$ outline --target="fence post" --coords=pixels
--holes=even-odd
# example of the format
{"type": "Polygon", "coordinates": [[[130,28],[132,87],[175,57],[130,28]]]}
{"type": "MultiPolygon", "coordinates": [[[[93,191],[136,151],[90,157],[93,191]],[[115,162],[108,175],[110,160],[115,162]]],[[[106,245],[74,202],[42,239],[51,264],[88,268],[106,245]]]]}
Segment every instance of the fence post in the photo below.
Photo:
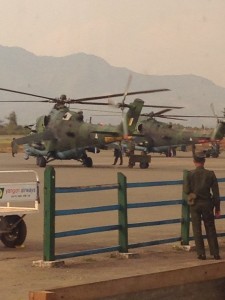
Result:
{"type": "Polygon", "coordinates": [[[55,259],[55,171],[53,167],[51,166],[47,166],[44,173],[44,249],[43,260],[46,261],[54,261],[55,259]]]}
{"type": "Polygon", "coordinates": [[[190,222],[190,209],[188,204],[187,203],[187,196],[185,192],[184,191],[184,185],[186,184],[188,171],[184,169],[183,174],[183,180],[182,197],[182,213],[181,232],[181,244],[184,245],[189,245],[189,240],[190,222]]]}
{"type": "Polygon", "coordinates": [[[127,182],[126,178],[122,173],[118,173],[118,198],[119,210],[118,214],[119,228],[119,242],[120,248],[119,252],[123,253],[127,253],[128,251],[128,227],[127,208],[127,182]]]}

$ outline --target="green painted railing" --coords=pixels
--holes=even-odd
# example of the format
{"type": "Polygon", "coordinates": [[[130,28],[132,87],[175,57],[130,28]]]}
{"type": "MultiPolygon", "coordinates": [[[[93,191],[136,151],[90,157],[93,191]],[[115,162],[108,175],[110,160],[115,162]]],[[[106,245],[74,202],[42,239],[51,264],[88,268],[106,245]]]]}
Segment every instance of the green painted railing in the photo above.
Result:
{"type": "MultiPolygon", "coordinates": [[[[127,203],[127,188],[140,188],[157,186],[176,185],[181,185],[185,182],[187,175],[187,169],[183,173],[183,180],[171,181],[148,182],[128,183],[126,177],[121,173],[117,173],[117,184],[110,184],[79,187],[55,187],[55,171],[53,167],[49,166],[45,168],[44,181],[44,246],[43,261],[53,261],[57,259],[61,259],[87,255],[107,252],[118,251],[122,253],[127,253],[129,249],[148,246],[170,243],[178,241],[183,245],[188,245],[190,240],[194,238],[189,236],[190,218],[189,206],[187,204],[185,192],[182,192],[182,199],[175,200],[151,201],[140,203],[127,203]],[[118,231],[118,245],[110,247],[88,250],[79,251],[69,253],[55,254],[55,239],[64,237],[94,233],[108,231],[114,231],[118,231]],[[118,204],[105,206],[73,209],[56,210],[56,204],[55,195],[62,193],[74,193],[109,190],[117,189],[118,200],[118,204]],[[102,226],[62,232],[55,232],[55,218],[59,216],[83,214],[88,214],[98,212],[105,212],[108,211],[118,211],[118,223],[114,225],[102,226]],[[157,226],[177,223],[181,225],[181,231],[180,236],[160,240],[143,242],[134,244],[130,244],[128,238],[128,228],[151,226],[157,226]],[[146,207],[165,206],[171,205],[181,205],[181,217],[176,219],[162,220],[157,221],[128,224],[128,210],[146,207]]],[[[218,182],[225,182],[225,178],[220,178],[218,182]]],[[[225,201],[225,197],[221,197],[221,201],[225,201]]],[[[220,236],[225,236],[225,233],[220,233],[220,236]]],[[[225,214],[220,217],[225,219],[225,214]]]]}

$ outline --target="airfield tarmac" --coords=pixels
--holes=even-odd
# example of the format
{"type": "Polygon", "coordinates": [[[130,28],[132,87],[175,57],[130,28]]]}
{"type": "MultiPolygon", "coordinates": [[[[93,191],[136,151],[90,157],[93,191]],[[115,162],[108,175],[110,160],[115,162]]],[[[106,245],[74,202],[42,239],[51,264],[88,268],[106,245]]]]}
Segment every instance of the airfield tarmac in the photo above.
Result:
{"type": "MultiPolygon", "coordinates": [[[[60,268],[41,268],[32,266],[33,261],[41,260],[43,256],[43,191],[44,169],[37,167],[34,158],[24,161],[22,153],[17,154],[14,159],[9,153],[0,153],[0,170],[36,170],[40,180],[40,212],[25,217],[28,233],[24,246],[16,249],[9,249],[0,244],[0,264],[1,270],[0,279],[1,287],[0,298],[7,300],[28,300],[28,291],[45,290],[54,288],[123,277],[150,273],[202,264],[220,263],[209,258],[203,262],[197,260],[195,252],[177,251],[177,244],[173,244],[141,248],[131,251],[140,254],[139,258],[124,260],[113,257],[108,253],[65,260],[65,266],[60,268]]],[[[86,168],[76,161],[56,161],[49,164],[55,166],[56,176],[56,186],[82,186],[117,183],[117,172],[122,172],[127,178],[127,182],[142,182],[172,180],[178,180],[182,179],[184,169],[193,169],[193,164],[190,152],[178,152],[176,157],[167,158],[156,154],[152,155],[152,161],[149,169],[140,169],[138,165],[131,169],[127,167],[129,159],[125,157],[123,166],[112,166],[113,160],[113,152],[109,150],[96,154],[91,154],[94,164],[93,168],[86,168]]],[[[56,243],[56,248],[66,252],[117,245],[117,233],[101,233],[97,235],[80,236],[73,238],[58,239],[56,243]]],[[[74,208],[113,204],[117,203],[117,192],[113,191],[76,194],[72,198],[72,195],[57,196],[57,208],[69,207],[74,208]]],[[[128,202],[139,202],[163,200],[181,199],[181,186],[166,186],[168,187],[133,189],[128,190],[128,202]]],[[[56,222],[56,229],[75,229],[117,223],[117,214],[110,212],[100,218],[98,214],[67,218],[56,222]]],[[[154,227],[154,229],[144,228],[135,229],[129,234],[130,242],[147,241],[164,238],[180,236],[180,229],[178,225],[171,225],[154,227]]],[[[180,217],[181,207],[172,206],[168,208],[156,208],[133,210],[128,217],[130,222],[150,221],[180,217]]],[[[214,170],[218,178],[225,178],[225,152],[218,159],[209,158],[206,162],[206,168],[214,170]]],[[[223,218],[216,223],[218,232],[224,232],[225,222],[223,218]]],[[[221,256],[225,259],[225,238],[219,240],[221,247],[221,256]]],[[[225,184],[220,184],[221,195],[225,196],[225,184]]],[[[225,211],[225,203],[222,201],[221,210],[223,215],[225,211]]]]}

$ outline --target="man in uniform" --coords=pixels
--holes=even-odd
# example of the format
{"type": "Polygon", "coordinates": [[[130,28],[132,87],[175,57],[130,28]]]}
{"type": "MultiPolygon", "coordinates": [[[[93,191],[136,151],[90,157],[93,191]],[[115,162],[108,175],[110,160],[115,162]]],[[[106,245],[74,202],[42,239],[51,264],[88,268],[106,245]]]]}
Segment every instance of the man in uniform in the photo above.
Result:
{"type": "Polygon", "coordinates": [[[12,155],[14,158],[15,154],[17,154],[18,150],[18,146],[15,141],[15,139],[14,137],[11,143],[11,149],[12,155]]]}
{"type": "Polygon", "coordinates": [[[120,165],[124,164],[123,163],[122,150],[121,145],[120,143],[116,145],[114,149],[114,161],[113,165],[117,165],[116,164],[119,158],[120,160],[120,165]]]}
{"type": "Polygon", "coordinates": [[[214,172],[204,168],[205,158],[205,154],[203,152],[195,153],[194,158],[195,170],[188,171],[187,180],[184,189],[188,196],[188,202],[190,206],[190,211],[191,215],[193,232],[198,258],[205,261],[206,257],[203,236],[202,237],[201,219],[203,220],[210,252],[210,253],[216,260],[220,259],[218,243],[214,217],[214,208],[215,210],[215,216],[216,218],[220,217],[220,197],[218,184],[216,176],[214,172]]]}

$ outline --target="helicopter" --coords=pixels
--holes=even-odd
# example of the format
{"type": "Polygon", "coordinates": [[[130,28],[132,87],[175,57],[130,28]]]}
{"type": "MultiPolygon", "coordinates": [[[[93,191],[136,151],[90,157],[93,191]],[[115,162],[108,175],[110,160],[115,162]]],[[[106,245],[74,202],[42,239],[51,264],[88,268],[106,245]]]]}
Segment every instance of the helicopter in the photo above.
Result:
{"type": "Polygon", "coordinates": [[[194,153],[195,149],[195,145],[201,143],[213,142],[215,144],[224,137],[225,131],[225,121],[220,119],[221,117],[215,115],[211,116],[206,116],[198,115],[200,116],[186,115],[170,115],[164,114],[172,109],[165,109],[155,113],[153,112],[145,114],[140,115],[148,118],[138,122],[136,130],[133,135],[135,136],[136,149],[143,150],[146,152],[156,152],[163,153],[168,157],[172,156],[176,156],[176,150],[179,146],[184,152],[189,144],[190,145],[194,153]],[[187,117],[208,118],[217,118],[217,125],[213,132],[207,134],[202,130],[195,130],[191,129],[181,128],[174,124],[170,123],[162,122],[155,119],[158,118],[171,119],[185,121],[187,117]]]}
{"type": "MultiPolygon", "coordinates": [[[[69,99],[64,94],[57,98],[53,98],[4,88],[0,88],[1,92],[2,91],[25,95],[45,99],[37,101],[33,100],[12,101],[15,102],[43,102],[54,103],[53,107],[48,115],[43,115],[37,118],[36,122],[33,126],[29,125],[31,132],[29,135],[20,138],[16,138],[13,142],[12,148],[18,145],[24,145],[25,149],[25,160],[31,156],[36,157],[36,164],[41,167],[45,167],[47,163],[57,159],[64,160],[74,159],[80,161],[84,166],[89,167],[93,166],[92,158],[87,155],[87,152],[95,153],[100,151],[100,149],[104,149],[107,144],[127,138],[134,131],[142,109],[144,105],[144,101],[138,98],[129,104],[125,104],[125,100],[126,96],[131,95],[168,91],[168,89],[162,89],[122,93],[100,96],[75,99],[69,99]],[[69,104],[78,104],[103,105],[101,102],[89,102],[90,100],[109,99],[123,96],[122,102],[116,105],[122,110],[122,120],[119,125],[106,125],[92,124],[84,121],[83,111],[76,112],[69,109],[69,104]],[[124,108],[129,108],[125,115],[124,108]]],[[[4,103],[9,101],[0,101],[4,103]]]]}

